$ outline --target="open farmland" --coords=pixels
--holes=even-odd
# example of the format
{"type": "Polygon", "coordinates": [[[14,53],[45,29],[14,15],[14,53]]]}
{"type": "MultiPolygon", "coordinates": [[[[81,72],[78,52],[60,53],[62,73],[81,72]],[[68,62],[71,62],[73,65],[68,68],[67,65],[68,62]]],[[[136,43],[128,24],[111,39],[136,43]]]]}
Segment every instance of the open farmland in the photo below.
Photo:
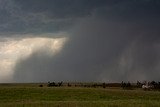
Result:
{"type": "Polygon", "coordinates": [[[103,88],[97,88],[77,87],[49,87],[48,88],[46,84],[43,84],[43,87],[39,87],[39,84],[1,84],[0,87],[0,106],[3,107],[45,107],[43,106],[52,107],[125,107],[123,106],[132,107],[159,107],[160,105],[160,92],[158,91],[144,91],[140,89],[128,90],[124,90],[120,88],[116,87],[117,88],[111,87],[113,88],[106,87],[105,89],[103,88]]]}

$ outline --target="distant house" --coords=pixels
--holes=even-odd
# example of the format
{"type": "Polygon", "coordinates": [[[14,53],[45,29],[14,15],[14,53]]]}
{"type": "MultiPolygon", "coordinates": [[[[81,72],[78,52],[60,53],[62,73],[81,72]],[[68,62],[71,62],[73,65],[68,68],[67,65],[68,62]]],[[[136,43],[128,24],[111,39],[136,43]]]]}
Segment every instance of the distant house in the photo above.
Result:
{"type": "Polygon", "coordinates": [[[146,82],[146,83],[142,85],[142,89],[147,90],[149,90],[155,87],[148,82],[146,82]]]}

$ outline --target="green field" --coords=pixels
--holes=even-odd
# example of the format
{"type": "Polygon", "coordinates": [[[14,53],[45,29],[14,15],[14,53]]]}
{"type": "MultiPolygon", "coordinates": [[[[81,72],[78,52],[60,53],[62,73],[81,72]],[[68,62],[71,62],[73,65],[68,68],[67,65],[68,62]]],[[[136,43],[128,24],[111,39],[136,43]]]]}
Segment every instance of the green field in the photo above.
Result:
{"type": "Polygon", "coordinates": [[[38,84],[0,84],[0,107],[160,107],[160,92],[158,91],[144,91],[140,89],[128,90],[124,90],[120,88],[108,88],[108,87],[104,89],[102,88],[92,88],[72,87],[47,87],[46,85],[43,87],[39,87],[38,84]]]}

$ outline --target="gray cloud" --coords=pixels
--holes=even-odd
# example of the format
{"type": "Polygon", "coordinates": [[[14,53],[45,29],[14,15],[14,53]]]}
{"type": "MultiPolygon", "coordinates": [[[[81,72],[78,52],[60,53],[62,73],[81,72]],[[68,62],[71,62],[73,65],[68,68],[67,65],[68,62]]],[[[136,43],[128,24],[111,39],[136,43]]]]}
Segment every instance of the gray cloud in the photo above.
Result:
{"type": "Polygon", "coordinates": [[[38,33],[53,33],[61,31],[67,31],[72,28],[73,25],[81,18],[88,17],[93,15],[104,18],[108,18],[118,20],[128,20],[137,22],[136,18],[137,19],[144,22],[148,20],[149,22],[146,23],[152,23],[152,21],[157,20],[159,16],[160,9],[159,8],[160,2],[157,0],[151,1],[153,0],[141,0],[139,1],[135,0],[131,1],[125,0],[111,0],[113,1],[105,0],[101,0],[100,2],[97,0],[92,1],[88,0],[67,0],[69,1],[63,0],[41,0],[37,1],[27,0],[28,1],[20,0],[14,0],[10,1],[6,0],[2,0],[0,1],[1,5],[0,12],[1,12],[0,19],[0,32],[1,36],[8,34],[13,35],[11,34],[38,33]]]}
{"type": "Polygon", "coordinates": [[[100,1],[96,0],[92,1],[86,0],[71,0],[67,1],[51,0],[43,1],[45,0],[33,1],[29,0],[25,1],[21,0],[14,0],[14,4],[20,8],[15,13],[11,15],[12,20],[6,24],[2,24],[2,28],[1,33],[12,33],[12,31],[15,33],[42,33],[63,32],[68,32],[69,36],[66,36],[70,39],[65,45],[60,53],[51,57],[43,51],[39,50],[35,52],[26,59],[20,59],[15,66],[14,81],[19,82],[33,82],[54,80],[59,81],[59,80],[72,81],[119,81],[123,80],[127,81],[146,80],[159,80],[158,73],[159,75],[159,63],[160,34],[159,30],[160,24],[159,20],[160,16],[160,2],[157,0],[141,0],[139,1],[135,0],[131,1],[125,0],[114,0],[110,1],[104,0],[100,1]],[[18,17],[18,19],[14,19],[14,17],[18,17]]]}
{"type": "Polygon", "coordinates": [[[107,4],[114,4],[114,2],[107,1],[103,0],[99,3],[97,0],[90,2],[92,1],[86,0],[67,0],[69,1],[61,0],[62,1],[56,0],[45,0],[34,1],[30,0],[26,1],[20,0],[15,0],[9,1],[5,0],[1,0],[0,2],[1,4],[0,13],[1,11],[0,20],[1,18],[0,25],[1,23],[0,28],[1,36],[4,34],[9,34],[11,35],[15,33],[21,34],[26,33],[49,33],[47,32],[53,33],[58,32],[63,30],[64,31],[68,30],[74,24],[77,19],[87,16],[91,14],[92,10],[98,7],[104,6],[107,4]]]}

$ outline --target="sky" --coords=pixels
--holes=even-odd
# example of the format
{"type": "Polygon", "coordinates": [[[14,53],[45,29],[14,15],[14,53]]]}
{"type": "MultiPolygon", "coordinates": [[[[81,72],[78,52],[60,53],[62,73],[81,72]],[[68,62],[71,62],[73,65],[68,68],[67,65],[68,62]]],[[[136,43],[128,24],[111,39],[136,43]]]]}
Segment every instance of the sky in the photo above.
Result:
{"type": "Polygon", "coordinates": [[[60,81],[85,82],[116,82],[127,81],[136,82],[137,80],[142,81],[146,80],[149,81],[153,80],[158,81],[160,80],[160,19],[160,0],[0,0],[0,83],[11,82],[16,82],[20,83],[27,82],[37,82],[60,81]]]}

